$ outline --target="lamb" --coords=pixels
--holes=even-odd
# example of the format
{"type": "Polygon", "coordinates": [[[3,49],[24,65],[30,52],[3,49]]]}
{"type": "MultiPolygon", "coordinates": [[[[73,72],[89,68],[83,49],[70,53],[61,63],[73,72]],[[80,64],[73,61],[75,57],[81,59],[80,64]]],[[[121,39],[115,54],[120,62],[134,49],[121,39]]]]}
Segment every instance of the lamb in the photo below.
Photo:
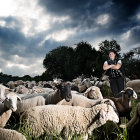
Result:
{"type": "Polygon", "coordinates": [[[9,119],[11,115],[12,111],[15,112],[17,108],[17,102],[18,100],[21,101],[21,98],[14,93],[10,92],[12,93],[8,93],[6,96],[5,100],[3,102],[5,103],[1,103],[0,106],[0,127],[4,127],[9,119]]]}
{"type": "Polygon", "coordinates": [[[135,79],[137,80],[131,80],[126,83],[126,87],[130,87],[134,89],[135,91],[140,93],[140,79],[135,79]]]}
{"type": "Polygon", "coordinates": [[[8,129],[0,128],[0,139],[3,140],[26,140],[25,136],[18,132],[14,130],[8,129]]]}
{"type": "Polygon", "coordinates": [[[129,120],[131,119],[130,115],[131,109],[132,111],[131,101],[131,97],[134,97],[132,98],[137,99],[137,95],[133,89],[129,87],[127,88],[120,93],[122,93],[122,97],[119,98],[109,97],[110,100],[111,98],[112,102],[113,100],[115,104],[119,114],[119,117],[124,117],[124,116],[129,120]]]}
{"type": "Polygon", "coordinates": [[[75,107],[70,106],[52,105],[38,106],[31,108],[24,113],[22,117],[23,128],[28,128],[29,132],[29,134],[36,138],[45,133],[46,134],[53,134],[57,133],[58,135],[61,133],[70,139],[70,136],[72,136],[76,134],[83,136],[85,140],[89,139],[88,138],[88,134],[90,135],[94,129],[103,125],[109,120],[118,123],[119,119],[118,116],[114,110],[110,105],[102,104],[95,106],[91,108],[75,107]]]}

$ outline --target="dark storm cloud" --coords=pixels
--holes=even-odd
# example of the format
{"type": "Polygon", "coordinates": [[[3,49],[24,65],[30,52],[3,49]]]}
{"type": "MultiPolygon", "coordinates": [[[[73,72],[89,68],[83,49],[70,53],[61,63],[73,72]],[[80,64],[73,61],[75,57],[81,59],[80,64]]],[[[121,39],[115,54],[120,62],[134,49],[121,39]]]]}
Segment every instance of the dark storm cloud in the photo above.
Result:
{"type": "Polygon", "coordinates": [[[127,43],[125,43],[127,47],[127,49],[133,50],[132,49],[132,46],[135,46],[133,48],[138,47],[140,47],[140,26],[137,26],[128,31],[128,37],[126,41],[125,42],[127,43]]]}
{"type": "Polygon", "coordinates": [[[39,3],[41,5],[45,8],[47,13],[49,12],[50,13],[57,16],[64,16],[69,15],[71,19],[69,26],[66,27],[73,26],[78,27],[76,26],[80,26],[83,28],[92,28],[96,26],[98,26],[96,22],[97,19],[96,18],[100,15],[106,13],[110,15],[110,20],[108,24],[108,28],[104,28],[104,30],[103,31],[108,34],[118,34],[123,32],[128,29],[136,25],[135,21],[131,21],[131,17],[135,14],[137,9],[140,5],[140,2],[137,0],[131,1],[133,0],[122,0],[124,1],[118,0],[97,0],[99,1],[93,0],[66,0],[68,1],[62,0],[40,0],[39,3]]]}
{"type": "Polygon", "coordinates": [[[136,26],[136,27],[132,29],[130,35],[129,39],[131,39],[133,43],[138,42],[136,43],[140,43],[140,26],[136,26]]]}
{"type": "Polygon", "coordinates": [[[39,2],[46,10],[47,14],[48,12],[54,15],[59,16],[70,16],[71,20],[70,21],[67,21],[67,27],[71,26],[72,27],[78,27],[80,26],[82,28],[91,28],[96,25],[96,20],[95,18],[99,15],[105,12],[109,12],[108,11],[109,8],[112,4],[113,3],[107,0],[98,0],[98,2],[96,2],[92,0],[67,0],[69,1],[61,0],[60,1],[54,0],[40,0],[39,2]],[[69,22],[69,25],[68,23],[69,22]]]}
{"type": "Polygon", "coordinates": [[[21,44],[25,44],[26,40],[23,34],[14,29],[5,27],[0,27],[0,46],[1,50],[6,51],[4,52],[9,52],[10,54],[14,54],[14,53],[18,52],[19,50],[18,48],[16,51],[16,52],[15,51],[15,47],[21,44]]]}

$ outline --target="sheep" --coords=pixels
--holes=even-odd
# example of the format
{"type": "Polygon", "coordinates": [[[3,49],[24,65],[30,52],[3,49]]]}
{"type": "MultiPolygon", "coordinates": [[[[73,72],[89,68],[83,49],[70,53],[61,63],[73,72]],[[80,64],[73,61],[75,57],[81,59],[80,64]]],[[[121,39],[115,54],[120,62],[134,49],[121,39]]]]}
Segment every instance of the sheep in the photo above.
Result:
{"type": "Polygon", "coordinates": [[[30,93],[30,89],[26,88],[24,85],[20,85],[15,88],[15,92],[19,94],[26,94],[30,93]]]}
{"type": "Polygon", "coordinates": [[[15,89],[16,86],[14,81],[10,81],[5,85],[7,86],[11,89],[15,89]]]}
{"type": "Polygon", "coordinates": [[[14,130],[8,129],[0,128],[0,139],[3,140],[26,140],[25,136],[18,132],[14,130]]]}
{"type": "Polygon", "coordinates": [[[88,90],[86,89],[92,86],[91,82],[90,84],[90,79],[88,78],[84,79],[81,83],[82,84],[78,84],[78,90],[81,94],[82,93],[86,90],[88,90]]]}
{"type": "Polygon", "coordinates": [[[137,80],[131,80],[126,83],[126,87],[130,87],[134,89],[135,91],[140,93],[140,79],[135,79],[137,80]]]}
{"type": "Polygon", "coordinates": [[[85,91],[85,90],[91,86],[93,85],[90,83],[90,79],[88,78],[82,80],[81,78],[76,78],[78,79],[71,80],[75,83],[73,84],[71,84],[72,91],[73,90],[75,90],[81,93],[85,91]]]}
{"type": "Polygon", "coordinates": [[[131,97],[134,97],[132,98],[137,99],[137,95],[133,89],[129,87],[127,88],[120,93],[122,93],[122,97],[119,98],[109,97],[110,100],[111,98],[112,102],[113,100],[115,104],[119,114],[119,117],[124,117],[124,116],[129,120],[131,119],[130,115],[131,109],[132,111],[131,101],[131,97]]]}
{"type": "Polygon", "coordinates": [[[15,83],[16,86],[23,85],[24,85],[24,82],[22,80],[19,80],[15,81],[15,83]]]}
{"type": "Polygon", "coordinates": [[[99,78],[95,77],[94,78],[91,74],[90,81],[90,82],[93,86],[99,78]]]}
{"type": "Polygon", "coordinates": [[[35,81],[26,81],[25,83],[24,81],[24,86],[29,89],[31,89],[35,86],[37,85],[35,81]]]}
{"type": "Polygon", "coordinates": [[[11,92],[7,94],[5,99],[2,104],[1,102],[0,105],[0,127],[4,127],[9,119],[11,115],[12,111],[15,112],[17,108],[17,102],[18,100],[21,101],[21,98],[14,93],[12,92],[11,92]]]}
{"type": "Polygon", "coordinates": [[[99,88],[96,86],[92,86],[90,87],[85,91],[83,95],[88,98],[91,99],[103,99],[102,92],[101,94],[100,88],[99,88]]]}
{"type": "Polygon", "coordinates": [[[129,81],[131,80],[127,77],[125,77],[126,83],[129,81]]]}
{"type": "Polygon", "coordinates": [[[32,107],[38,106],[42,106],[45,105],[45,98],[41,96],[36,96],[38,97],[35,97],[23,100],[22,101],[17,103],[17,109],[14,113],[14,114],[19,115],[28,109],[32,107]]]}
{"type": "Polygon", "coordinates": [[[55,91],[51,88],[45,88],[37,86],[34,86],[31,91],[31,94],[40,93],[48,93],[53,92],[55,91]]]}
{"type": "Polygon", "coordinates": [[[22,128],[24,129],[28,128],[29,132],[29,134],[36,138],[45,133],[46,134],[53,134],[57,133],[58,135],[61,133],[70,139],[70,137],[76,134],[83,136],[85,140],[89,139],[88,138],[88,134],[91,135],[92,131],[96,128],[100,127],[100,126],[105,124],[108,120],[113,122],[118,123],[119,119],[118,116],[112,107],[112,106],[104,104],[100,104],[95,106],[91,108],[75,107],[70,106],[52,105],[38,106],[31,108],[24,113],[21,119],[23,126],[22,128]]]}
{"type": "Polygon", "coordinates": [[[71,91],[72,93],[72,99],[68,102],[67,103],[64,99],[57,103],[57,105],[66,105],[75,106],[79,106],[87,108],[89,108],[97,104],[101,103],[102,99],[92,100],[94,99],[89,99],[86,97],[82,95],[76,94],[71,91]]]}
{"type": "Polygon", "coordinates": [[[61,83],[60,85],[56,85],[57,89],[56,91],[53,91],[48,94],[48,93],[31,94],[28,94],[24,96],[21,96],[22,100],[27,99],[38,96],[43,96],[45,98],[45,102],[46,106],[48,104],[55,104],[64,99],[68,102],[70,101],[72,97],[71,93],[71,89],[69,84],[65,83],[61,83]]]}

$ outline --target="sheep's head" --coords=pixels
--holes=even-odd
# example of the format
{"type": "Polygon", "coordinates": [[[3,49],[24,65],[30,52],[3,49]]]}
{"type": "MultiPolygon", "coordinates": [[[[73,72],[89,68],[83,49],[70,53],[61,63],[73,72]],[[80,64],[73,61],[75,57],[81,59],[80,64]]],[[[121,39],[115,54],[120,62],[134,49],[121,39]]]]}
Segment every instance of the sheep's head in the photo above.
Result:
{"type": "Polygon", "coordinates": [[[21,101],[21,98],[19,96],[12,92],[11,92],[7,94],[5,100],[3,101],[6,108],[11,109],[14,113],[17,109],[17,101],[21,101]]]}
{"type": "Polygon", "coordinates": [[[59,90],[60,96],[61,98],[66,100],[68,102],[72,99],[71,88],[70,84],[68,83],[61,83],[57,85],[56,86],[57,90],[59,90]]]}
{"type": "Polygon", "coordinates": [[[135,99],[137,99],[137,94],[136,93],[132,88],[128,87],[124,90],[126,95],[127,93],[130,99],[130,97],[133,97],[135,99]]]}
{"type": "Polygon", "coordinates": [[[91,86],[90,79],[86,78],[88,79],[84,79],[81,84],[86,86],[88,88],[91,86]]]}
{"type": "Polygon", "coordinates": [[[114,110],[112,106],[108,105],[106,105],[106,109],[102,109],[100,110],[100,114],[101,120],[106,121],[113,121],[114,123],[118,123],[119,122],[119,118],[118,115],[114,110]]]}
{"type": "Polygon", "coordinates": [[[89,94],[88,95],[88,98],[93,99],[103,99],[103,97],[100,90],[97,86],[93,86],[89,88],[88,88],[85,93],[89,94]]]}

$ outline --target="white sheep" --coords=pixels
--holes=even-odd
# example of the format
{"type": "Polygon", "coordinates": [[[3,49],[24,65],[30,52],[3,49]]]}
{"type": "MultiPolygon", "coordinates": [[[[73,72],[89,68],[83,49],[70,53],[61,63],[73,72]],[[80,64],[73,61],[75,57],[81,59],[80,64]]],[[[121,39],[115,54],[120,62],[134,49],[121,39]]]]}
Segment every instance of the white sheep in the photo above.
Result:
{"type": "Polygon", "coordinates": [[[24,85],[20,85],[15,88],[15,92],[19,94],[26,94],[30,93],[30,89],[26,88],[24,85]]]}
{"type": "Polygon", "coordinates": [[[11,115],[12,111],[15,112],[17,108],[17,101],[22,99],[14,93],[10,92],[12,93],[8,93],[6,96],[5,100],[3,102],[5,103],[0,103],[0,127],[4,127],[9,119],[11,115]]]}
{"type": "Polygon", "coordinates": [[[85,91],[83,95],[88,98],[91,99],[103,99],[102,92],[101,94],[100,88],[99,88],[96,86],[92,86],[90,87],[85,91]]]}
{"type": "Polygon", "coordinates": [[[130,87],[134,89],[136,93],[137,92],[140,92],[140,79],[135,79],[137,80],[131,80],[126,83],[126,87],[130,87]]]}
{"type": "Polygon", "coordinates": [[[51,88],[45,88],[37,86],[34,86],[31,91],[31,94],[38,93],[51,93],[55,91],[51,88]]]}
{"type": "Polygon", "coordinates": [[[8,129],[0,128],[0,140],[26,140],[25,136],[18,132],[14,130],[8,129]]]}
{"type": "Polygon", "coordinates": [[[17,103],[17,109],[15,113],[18,115],[18,114],[22,113],[28,109],[32,107],[38,106],[42,106],[45,105],[45,98],[41,96],[36,96],[38,97],[35,97],[23,100],[22,101],[17,103]]]}
{"type": "Polygon", "coordinates": [[[91,108],[75,107],[70,106],[52,105],[38,106],[31,108],[25,112],[25,113],[22,117],[23,128],[28,128],[29,132],[29,134],[33,137],[38,137],[43,134],[53,134],[57,133],[58,135],[61,133],[65,135],[67,137],[73,136],[75,134],[82,135],[85,139],[83,140],[88,140],[88,134],[91,134],[94,129],[99,127],[104,124],[108,121],[112,121],[116,123],[120,122],[119,121],[118,115],[116,113],[112,107],[112,106],[105,104],[101,104],[95,106],[91,108]]]}
{"type": "Polygon", "coordinates": [[[14,81],[9,81],[6,85],[11,89],[15,89],[16,86],[14,81]]]}
{"type": "Polygon", "coordinates": [[[16,86],[23,85],[24,85],[24,82],[22,80],[19,80],[15,81],[15,83],[16,86]]]}
{"type": "Polygon", "coordinates": [[[57,105],[66,105],[75,106],[79,106],[87,108],[89,108],[97,104],[101,103],[102,99],[98,99],[94,100],[92,99],[88,99],[88,98],[84,96],[79,94],[75,94],[75,90],[74,92],[72,91],[71,90],[72,94],[72,99],[68,102],[67,103],[64,99],[57,103],[57,105]]]}

